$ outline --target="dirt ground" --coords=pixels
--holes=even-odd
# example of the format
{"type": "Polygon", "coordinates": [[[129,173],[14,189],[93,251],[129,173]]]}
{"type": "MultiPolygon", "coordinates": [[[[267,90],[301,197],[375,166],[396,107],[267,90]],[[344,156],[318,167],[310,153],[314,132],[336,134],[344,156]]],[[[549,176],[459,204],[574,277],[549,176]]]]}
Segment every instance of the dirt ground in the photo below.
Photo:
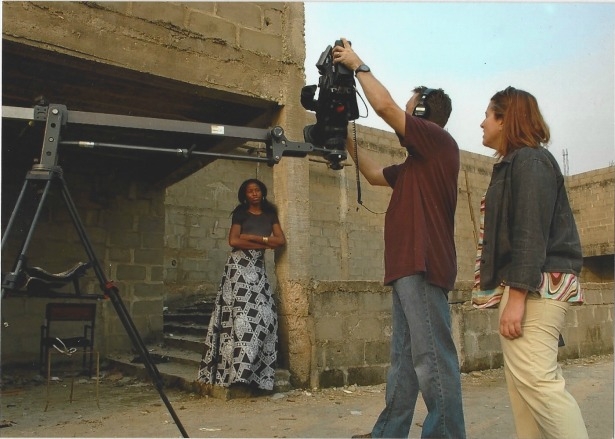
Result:
{"type": "MultiPolygon", "coordinates": [[[[98,386],[99,400],[97,406],[95,381],[78,377],[74,383],[73,403],[69,403],[71,379],[55,380],[51,383],[47,411],[47,385],[41,377],[5,370],[3,374],[0,421],[0,437],[182,437],[159,393],[152,384],[125,377],[114,371],[102,371],[103,377],[98,386]]],[[[203,397],[171,389],[163,389],[164,393],[189,437],[251,437],[349,437],[354,434],[369,432],[384,403],[384,385],[316,390],[295,390],[285,393],[226,401],[203,397]]],[[[613,439],[614,425],[613,355],[565,361],[563,367],[568,389],[579,402],[591,439],[613,439]]],[[[506,439],[515,437],[502,369],[463,374],[462,384],[468,439],[506,439]]],[[[410,437],[420,437],[420,425],[426,414],[425,406],[419,398],[410,437]]]]}

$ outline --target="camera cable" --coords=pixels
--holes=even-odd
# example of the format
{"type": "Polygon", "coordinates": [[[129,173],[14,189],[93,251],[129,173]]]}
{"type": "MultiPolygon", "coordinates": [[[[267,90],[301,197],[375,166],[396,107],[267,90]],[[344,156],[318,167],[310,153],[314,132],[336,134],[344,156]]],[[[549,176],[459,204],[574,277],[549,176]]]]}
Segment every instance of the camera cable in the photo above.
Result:
{"type": "MultiPolygon", "coordinates": [[[[358,152],[358,148],[357,133],[356,124],[354,120],[352,123],[354,148],[354,156],[356,176],[357,190],[357,203],[373,214],[384,214],[387,212],[376,212],[370,209],[364,205],[362,199],[362,195],[360,181],[359,161],[358,152]]],[[[359,209],[357,206],[357,211],[359,209]]]]}

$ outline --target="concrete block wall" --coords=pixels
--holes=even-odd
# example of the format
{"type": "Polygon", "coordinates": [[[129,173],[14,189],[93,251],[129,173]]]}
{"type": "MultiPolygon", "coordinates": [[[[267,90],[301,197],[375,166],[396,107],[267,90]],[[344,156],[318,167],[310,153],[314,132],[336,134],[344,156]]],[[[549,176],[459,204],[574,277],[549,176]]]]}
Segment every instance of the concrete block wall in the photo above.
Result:
{"type": "Polygon", "coordinates": [[[566,184],[568,189],[570,201],[574,211],[575,218],[582,240],[584,257],[589,257],[615,254],[615,226],[614,222],[615,214],[614,202],[615,198],[615,167],[611,166],[571,176],[566,179],[566,184]]]}
{"type": "MultiPolygon", "coordinates": [[[[268,199],[276,204],[275,195],[272,189],[272,170],[267,165],[235,161],[226,161],[218,160],[196,175],[174,185],[166,190],[165,203],[166,228],[164,239],[164,275],[165,285],[164,298],[167,304],[214,297],[221,279],[225,263],[230,251],[228,236],[231,224],[231,212],[238,203],[237,192],[242,182],[249,178],[259,178],[268,186],[268,199]]],[[[274,253],[266,252],[265,261],[270,281],[275,288],[276,283],[274,253]]]]}
{"type": "MultiPolygon", "coordinates": [[[[613,349],[613,282],[605,283],[582,283],[585,296],[585,303],[581,305],[570,306],[566,318],[566,322],[562,334],[565,341],[565,346],[559,348],[559,359],[577,358],[600,354],[611,353],[613,349]]],[[[498,309],[482,310],[473,309],[467,301],[465,304],[452,305],[453,320],[456,331],[456,342],[460,355],[462,370],[467,371],[499,367],[503,364],[498,332],[499,322],[498,309]]]]}
{"type": "MultiPolygon", "coordinates": [[[[369,186],[361,176],[362,207],[357,201],[355,166],[346,166],[342,171],[331,171],[318,156],[310,159],[309,187],[293,187],[295,196],[309,203],[310,219],[309,238],[311,263],[308,268],[311,276],[296,301],[308,300],[307,331],[310,344],[301,348],[309,351],[309,386],[314,387],[380,383],[385,380],[388,361],[391,328],[390,317],[390,288],[382,286],[383,266],[383,234],[384,217],[391,189],[369,186]]],[[[469,305],[478,232],[480,200],[488,185],[495,158],[462,151],[456,224],[456,240],[459,272],[456,287],[449,295],[453,325],[453,333],[464,371],[496,367],[502,364],[498,330],[497,310],[475,310],[469,305]]],[[[564,333],[567,346],[559,350],[563,359],[612,352],[613,277],[597,283],[584,283],[588,305],[571,308],[564,333]]],[[[264,181],[269,182],[269,168],[252,169],[230,162],[220,162],[213,168],[195,175],[192,182],[185,182],[187,188],[197,188],[200,198],[186,197],[192,208],[221,205],[203,188],[222,187],[226,191],[239,182],[228,185],[229,176],[236,171],[246,178],[258,172],[264,181]]],[[[398,147],[396,137],[390,133],[366,127],[356,126],[362,154],[367,154],[384,164],[401,162],[406,153],[398,147]]],[[[288,354],[290,334],[280,331],[281,350],[288,354]]],[[[581,187],[568,188],[572,200],[586,198],[581,187]]],[[[176,209],[170,195],[178,188],[173,187],[167,192],[167,210],[176,209]]],[[[225,247],[224,238],[217,236],[218,242],[206,244],[211,248],[225,247]]],[[[283,254],[296,245],[294,236],[290,234],[287,248],[283,254]]],[[[217,281],[222,268],[221,264],[214,274],[213,280],[217,281]]],[[[284,158],[283,162],[297,162],[305,159],[284,158]]],[[[220,209],[221,219],[228,218],[228,213],[220,209]]],[[[293,314],[289,313],[280,319],[292,319],[293,314]]],[[[287,293],[278,289],[278,295],[287,293]]],[[[231,203],[224,208],[233,208],[231,203]]]]}
{"type": "Polygon", "coordinates": [[[364,385],[385,382],[389,363],[389,342],[392,331],[390,289],[377,282],[353,281],[345,282],[315,281],[312,286],[311,309],[314,331],[314,342],[312,352],[312,387],[336,387],[351,384],[364,385]]]}
{"type": "MultiPolygon", "coordinates": [[[[249,2],[6,2],[2,4],[2,39],[47,50],[50,56],[59,53],[127,69],[207,89],[233,92],[240,103],[243,96],[260,98],[290,109],[300,104],[286,101],[287,90],[298,90],[302,84],[305,49],[303,37],[303,5],[299,3],[249,2]]],[[[108,178],[95,183],[93,176],[66,175],[74,200],[86,221],[86,228],[108,277],[116,281],[133,320],[144,340],[162,336],[162,306],[171,291],[182,295],[194,291],[193,285],[217,285],[226,256],[223,247],[229,225],[225,221],[236,200],[236,190],[245,175],[223,168],[237,179],[226,179],[222,186],[208,187],[206,197],[219,198],[224,214],[220,215],[205,202],[196,209],[186,199],[200,190],[179,184],[169,198],[176,206],[165,211],[163,190],[151,193],[137,181],[108,178]],[[104,192],[110,204],[106,207],[93,206],[88,197],[95,192],[104,192]],[[177,280],[191,284],[183,289],[174,285],[177,280]],[[168,222],[170,232],[166,238],[164,230],[168,222]],[[170,288],[163,281],[168,275],[170,288]]],[[[3,301],[3,316],[12,324],[2,332],[2,360],[36,360],[43,301],[12,299],[3,301]]],[[[43,231],[52,230],[58,242],[36,239],[37,259],[48,271],[64,271],[66,261],[73,261],[75,242],[66,237],[67,217],[54,217],[40,226],[43,231]]],[[[97,334],[100,352],[129,349],[130,342],[110,303],[106,301],[101,303],[97,334]]],[[[293,112],[299,116],[286,115],[283,110],[271,124],[284,123],[288,137],[302,131],[304,112],[293,112]]],[[[269,167],[265,178],[274,199],[273,173],[269,167]]],[[[84,279],[87,290],[98,290],[93,279],[84,279]]],[[[272,253],[269,257],[270,273],[276,278],[272,253]]],[[[96,169],[84,169],[96,175],[96,169]]]]}
{"type": "MultiPolygon", "coordinates": [[[[349,157],[343,170],[333,171],[324,164],[316,161],[310,164],[310,181],[309,185],[311,221],[310,238],[312,253],[311,273],[313,278],[320,280],[337,280],[341,279],[362,280],[372,280],[382,278],[384,270],[383,259],[383,233],[384,217],[391,192],[390,188],[369,186],[361,175],[360,182],[362,205],[358,204],[357,193],[356,167],[351,165],[352,161],[349,157]]],[[[391,133],[357,125],[358,138],[360,147],[359,160],[365,151],[384,164],[396,160],[403,160],[403,151],[392,147],[395,136],[391,133]]]]}
{"type": "MultiPolygon", "coordinates": [[[[350,164],[340,171],[330,170],[323,161],[316,157],[310,160],[309,187],[293,187],[295,195],[309,202],[310,218],[309,236],[311,253],[310,277],[320,280],[373,280],[382,278],[384,272],[383,255],[384,247],[383,236],[384,218],[391,192],[390,188],[371,186],[360,176],[361,205],[357,200],[356,168],[350,164]]],[[[242,180],[257,173],[255,165],[218,161],[196,175],[167,189],[166,197],[167,221],[166,252],[166,280],[173,289],[175,282],[180,289],[182,283],[193,289],[204,290],[209,285],[216,284],[223,265],[212,275],[202,272],[203,265],[175,267],[172,260],[183,257],[195,258],[211,267],[218,263],[219,255],[214,258],[207,256],[219,250],[225,251],[228,229],[213,229],[227,224],[226,220],[236,201],[236,189],[242,180]],[[187,233],[198,234],[203,239],[188,242],[187,233]],[[196,242],[203,247],[195,253],[194,246],[196,242]],[[209,228],[199,222],[205,217],[209,228]],[[229,183],[229,175],[234,175],[234,183],[229,183]]],[[[473,273],[479,224],[479,211],[480,199],[487,187],[494,159],[462,150],[456,225],[456,241],[458,260],[458,280],[465,281],[473,280],[473,273]]],[[[405,159],[405,152],[398,146],[395,134],[367,127],[357,126],[362,149],[359,154],[368,154],[385,164],[397,163],[405,159]]],[[[269,168],[261,166],[259,175],[268,185],[271,180],[269,168]]],[[[305,160],[284,157],[283,161],[305,160]]]]}
{"type": "Polygon", "coordinates": [[[268,71],[279,75],[283,72],[275,64],[282,60],[288,64],[304,53],[303,34],[288,27],[288,3],[270,2],[134,2],[8,2],[3,4],[3,37],[18,41],[25,37],[43,42],[59,52],[79,55],[85,58],[177,80],[191,84],[206,85],[240,94],[265,98],[278,102],[284,102],[279,82],[262,73],[268,71]]]}
{"type": "Polygon", "coordinates": [[[472,282],[474,278],[474,270],[477,251],[478,235],[480,231],[480,202],[489,184],[492,168],[495,158],[465,151],[460,151],[461,165],[458,180],[458,199],[455,220],[455,241],[457,253],[458,269],[457,282],[472,282]]]}
{"type": "MultiPolygon", "coordinates": [[[[315,281],[312,286],[311,308],[314,330],[312,385],[316,387],[326,387],[350,385],[369,385],[385,382],[390,353],[389,346],[392,329],[390,312],[391,302],[390,289],[377,282],[357,281],[336,282],[332,281],[315,281]]],[[[577,358],[600,354],[613,353],[613,283],[582,284],[587,299],[584,305],[569,307],[563,332],[565,346],[560,348],[558,354],[559,360],[577,358]]],[[[474,309],[469,302],[451,304],[452,330],[462,372],[502,367],[503,363],[499,337],[498,309],[480,310],[474,309]]],[[[471,283],[459,283],[451,296],[469,297],[471,283]]]]}
{"type": "MultiPolygon", "coordinates": [[[[383,236],[384,218],[392,189],[384,187],[373,187],[361,176],[357,187],[356,168],[349,157],[346,166],[342,171],[331,171],[323,163],[313,162],[310,169],[310,204],[312,215],[311,221],[312,271],[314,277],[320,280],[336,280],[340,279],[363,280],[382,279],[384,271],[383,258],[384,247],[383,236]],[[362,205],[358,203],[357,194],[360,188],[362,205]]],[[[495,158],[461,150],[461,168],[458,180],[458,200],[455,222],[455,235],[458,265],[458,281],[472,281],[480,221],[479,212],[480,200],[488,185],[495,158]]],[[[362,154],[368,155],[384,165],[395,164],[404,161],[407,153],[399,146],[398,138],[393,133],[357,125],[357,137],[360,148],[359,162],[362,154]]]]}
{"type": "MultiPolygon", "coordinates": [[[[106,279],[113,281],[119,290],[119,295],[140,334],[146,339],[159,337],[163,327],[162,313],[163,303],[163,239],[165,226],[162,193],[149,191],[133,182],[107,175],[91,174],[85,175],[72,174],[66,177],[67,188],[75,204],[86,234],[106,279]],[[96,188],[105,187],[110,195],[102,204],[99,198],[94,199],[96,188]]],[[[71,268],[77,261],[88,262],[85,244],[81,240],[59,191],[53,191],[44,204],[44,214],[35,227],[31,245],[26,253],[29,267],[39,266],[52,273],[59,273],[71,268]]],[[[37,361],[41,325],[45,316],[44,308],[49,299],[12,296],[8,294],[2,301],[2,317],[10,325],[2,329],[2,360],[8,362],[19,361],[37,361]]],[[[99,302],[99,310],[96,325],[96,345],[102,353],[115,349],[128,350],[132,343],[111,301],[103,299],[99,302]]],[[[25,232],[29,229],[30,215],[20,211],[18,232],[10,236],[2,266],[2,272],[12,271],[25,232]]],[[[93,268],[80,282],[81,291],[86,294],[103,294],[93,268]]],[[[39,198],[32,196],[28,203],[37,204],[39,198]]],[[[65,292],[74,293],[70,286],[65,292]]]]}

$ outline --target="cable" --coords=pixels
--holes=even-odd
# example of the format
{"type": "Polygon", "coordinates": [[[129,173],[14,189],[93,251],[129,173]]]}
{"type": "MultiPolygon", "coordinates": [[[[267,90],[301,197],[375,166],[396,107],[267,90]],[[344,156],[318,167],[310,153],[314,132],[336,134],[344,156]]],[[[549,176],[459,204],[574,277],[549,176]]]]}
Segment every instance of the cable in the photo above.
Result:
{"type": "Polygon", "coordinates": [[[52,345],[57,351],[68,356],[70,356],[77,351],[77,349],[73,347],[74,348],[67,348],[65,344],[61,339],[56,337],[56,340],[58,340],[62,346],[62,348],[59,347],[55,344],[52,345]]]}
{"type": "MultiPolygon", "coordinates": [[[[363,204],[362,199],[362,195],[360,183],[359,159],[358,154],[358,148],[357,133],[356,124],[354,120],[352,124],[353,133],[354,151],[355,149],[354,159],[356,167],[357,197],[357,203],[373,214],[384,214],[387,212],[376,212],[370,209],[363,204]]],[[[359,209],[357,206],[357,211],[359,209]]]]}
{"type": "Polygon", "coordinates": [[[360,177],[358,153],[357,130],[355,120],[352,124],[353,134],[354,150],[355,154],[354,159],[356,166],[356,172],[357,194],[357,200],[358,204],[362,205],[362,196],[360,184],[360,177]]]}

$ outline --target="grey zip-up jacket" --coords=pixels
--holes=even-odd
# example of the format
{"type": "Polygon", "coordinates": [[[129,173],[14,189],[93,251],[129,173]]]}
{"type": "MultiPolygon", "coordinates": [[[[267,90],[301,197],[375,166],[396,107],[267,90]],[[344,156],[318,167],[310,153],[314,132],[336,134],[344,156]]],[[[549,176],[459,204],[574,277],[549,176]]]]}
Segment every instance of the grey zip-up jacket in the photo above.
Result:
{"type": "Polygon", "coordinates": [[[494,165],[491,179],[485,199],[484,235],[480,269],[480,285],[483,290],[493,289],[501,283],[516,288],[536,291],[540,285],[542,272],[574,273],[578,275],[582,267],[582,254],[579,236],[564,184],[564,178],[556,161],[550,152],[543,147],[534,148],[525,147],[512,152],[494,165]]]}

